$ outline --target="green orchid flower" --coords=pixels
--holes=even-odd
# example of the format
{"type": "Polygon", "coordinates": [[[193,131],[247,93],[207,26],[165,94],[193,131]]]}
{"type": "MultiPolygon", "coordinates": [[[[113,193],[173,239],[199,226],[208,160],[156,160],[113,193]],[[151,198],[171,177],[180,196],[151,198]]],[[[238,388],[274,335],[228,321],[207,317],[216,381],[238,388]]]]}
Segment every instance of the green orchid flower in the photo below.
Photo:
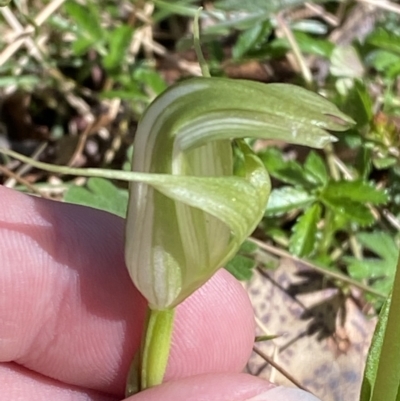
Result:
{"type": "Polygon", "coordinates": [[[140,121],[134,144],[133,172],[165,175],[157,181],[131,183],[126,232],[126,261],[132,280],[147,300],[152,309],[160,310],[175,307],[204,283],[235,254],[241,244],[252,232],[263,216],[270,191],[270,181],[265,167],[241,138],[273,138],[320,148],[335,139],[324,130],[344,130],[350,120],[325,99],[298,87],[279,84],[265,85],[253,82],[215,78],[194,78],[173,86],[152,103],[140,121]]]}

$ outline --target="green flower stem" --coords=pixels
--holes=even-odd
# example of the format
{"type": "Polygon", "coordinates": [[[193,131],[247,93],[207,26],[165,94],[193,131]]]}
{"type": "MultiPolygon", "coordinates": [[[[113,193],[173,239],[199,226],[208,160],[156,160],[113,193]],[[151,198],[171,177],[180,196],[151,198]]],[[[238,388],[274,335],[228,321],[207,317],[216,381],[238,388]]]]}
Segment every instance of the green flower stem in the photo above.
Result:
{"type": "Polygon", "coordinates": [[[400,258],[399,258],[393,287],[392,296],[385,333],[381,350],[375,383],[370,401],[399,401],[398,393],[400,382],[400,297],[400,258]]]}
{"type": "Polygon", "coordinates": [[[204,56],[201,49],[200,38],[200,33],[199,20],[200,14],[202,10],[202,7],[200,7],[195,15],[194,23],[193,28],[194,38],[194,47],[195,51],[199,64],[201,68],[202,76],[205,77],[211,77],[211,75],[207,64],[204,58],[204,56]]]}
{"type": "Polygon", "coordinates": [[[143,390],[156,385],[161,384],[166,370],[169,354],[171,342],[175,308],[163,310],[148,310],[148,316],[146,324],[144,341],[142,349],[141,361],[140,384],[140,389],[143,390]]]}
{"type": "Polygon", "coordinates": [[[161,384],[164,376],[168,361],[172,336],[175,309],[156,310],[148,309],[140,352],[135,355],[131,364],[127,379],[125,394],[126,398],[148,388],[161,384]]]}

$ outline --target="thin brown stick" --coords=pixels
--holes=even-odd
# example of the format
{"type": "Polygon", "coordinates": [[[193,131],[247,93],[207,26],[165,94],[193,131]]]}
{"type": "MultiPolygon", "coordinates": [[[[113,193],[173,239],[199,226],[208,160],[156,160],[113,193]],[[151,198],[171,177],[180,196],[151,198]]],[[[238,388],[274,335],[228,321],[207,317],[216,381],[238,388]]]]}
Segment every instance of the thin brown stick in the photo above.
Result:
{"type": "Polygon", "coordinates": [[[386,295],[370,287],[360,283],[354,280],[343,274],[325,269],[314,264],[308,261],[298,258],[283,250],[273,246],[267,244],[255,238],[251,237],[250,240],[259,246],[263,250],[274,255],[290,259],[294,261],[302,264],[324,275],[342,282],[353,286],[365,292],[372,294],[381,298],[386,299],[387,297],[386,295]]]}
{"type": "MultiPolygon", "coordinates": [[[[46,148],[48,143],[44,142],[40,144],[31,156],[32,160],[37,160],[46,148]]],[[[19,177],[32,169],[32,166],[28,164],[23,164],[17,169],[16,173],[19,177]]],[[[14,187],[17,181],[15,178],[11,177],[6,180],[6,181],[3,185],[10,188],[14,187]]]]}
{"type": "Polygon", "coordinates": [[[312,392],[305,387],[298,381],[293,377],[294,376],[280,366],[271,358],[255,346],[253,346],[253,351],[262,358],[268,363],[275,369],[284,376],[291,382],[299,388],[312,394],[312,392]]]}
{"type": "Polygon", "coordinates": [[[38,195],[43,198],[52,199],[51,197],[41,192],[41,191],[28,181],[4,166],[0,165],[0,172],[1,172],[6,176],[12,178],[19,183],[27,188],[32,192],[38,195]]]}
{"type": "MultiPolygon", "coordinates": [[[[27,26],[23,31],[20,36],[7,46],[0,54],[0,66],[4,64],[25,42],[27,38],[27,36],[33,33],[35,29],[31,26],[27,26]]],[[[36,26],[40,26],[63,4],[65,0],[54,0],[46,6],[34,19],[36,26]]]]}
{"type": "Polygon", "coordinates": [[[360,3],[362,3],[377,7],[382,9],[388,11],[400,14],[400,7],[399,5],[392,2],[387,1],[383,0],[356,0],[360,3]]]}
{"type": "MultiPolygon", "coordinates": [[[[291,30],[288,25],[285,21],[281,13],[276,16],[276,21],[279,29],[288,41],[292,50],[292,57],[288,57],[289,60],[294,68],[295,71],[299,70],[301,73],[303,78],[307,85],[311,84],[313,80],[312,74],[303,56],[295,38],[291,30]]],[[[281,36],[279,32],[278,30],[276,35],[281,36]]]]}

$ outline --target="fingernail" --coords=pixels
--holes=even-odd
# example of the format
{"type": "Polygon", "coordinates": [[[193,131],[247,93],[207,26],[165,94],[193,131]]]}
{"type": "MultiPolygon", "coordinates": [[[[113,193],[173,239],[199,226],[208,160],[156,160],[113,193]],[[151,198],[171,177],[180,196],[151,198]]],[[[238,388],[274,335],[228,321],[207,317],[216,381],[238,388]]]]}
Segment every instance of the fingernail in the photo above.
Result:
{"type": "Polygon", "coordinates": [[[304,391],[296,388],[276,387],[266,392],[246,400],[247,401],[320,401],[319,399],[310,393],[304,391]]]}

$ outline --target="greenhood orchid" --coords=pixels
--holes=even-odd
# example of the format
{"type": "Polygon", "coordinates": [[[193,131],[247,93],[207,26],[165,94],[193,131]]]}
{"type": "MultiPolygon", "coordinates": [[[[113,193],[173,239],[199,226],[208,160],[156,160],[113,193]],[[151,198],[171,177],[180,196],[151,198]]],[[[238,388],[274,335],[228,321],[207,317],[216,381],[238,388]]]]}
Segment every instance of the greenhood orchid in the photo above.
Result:
{"type": "Polygon", "coordinates": [[[272,138],[317,147],[321,147],[335,139],[324,130],[344,130],[350,120],[325,99],[298,87],[279,84],[265,85],[253,82],[215,78],[194,78],[173,86],[152,103],[140,121],[136,135],[132,167],[134,172],[157,174],[160,178],[147,183],[131,182],[126,232],[126,261],[130,275],[136,286],[149,302],[150,308],[160,310],[176,306],[206,281],[235,254],[242,242],[249,236],[263,216],[270,190],[269,177],[262,163],[241,138],[272,138]]]}

